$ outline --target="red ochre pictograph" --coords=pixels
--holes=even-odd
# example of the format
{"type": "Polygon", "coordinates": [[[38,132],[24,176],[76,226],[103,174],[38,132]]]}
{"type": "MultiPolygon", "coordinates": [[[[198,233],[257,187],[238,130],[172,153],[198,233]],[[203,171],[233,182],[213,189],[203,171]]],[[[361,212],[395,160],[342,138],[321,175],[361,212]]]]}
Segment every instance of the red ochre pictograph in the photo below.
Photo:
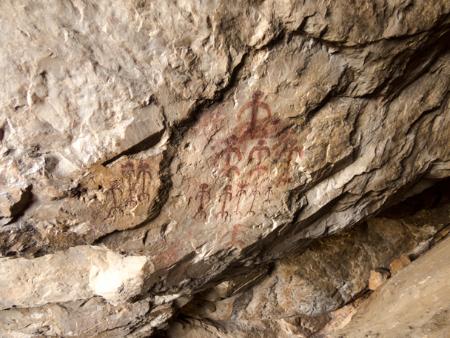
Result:
{"type": "MultiPolygon", "coordinates": [[[[229,223],[239,221],[241,217],[254,216],[258,213],[257,206],[270,202],[274,193],[274,189],[292,183],[293,172],[298,169],[297,164],[303,156],[303,148],[299,143],[297,134],[290,127],[289,122],[282,122],[273,116],[271,108],[263,99],[264,92],[257,90],[252,94],[252,98],[241,106],[236,115],[238,123],[230,132],[226,138],[211,143],[210,148],[219,150],[212,158],[212,164],[218,171],[219,175],[216,182],[222,182],[222,188],[218,187],[218,183],[203,183],[199,185],[196,194],[190,197],[189,201],[196,200],[193,219],[206,221],[209,208],[214,208],[213,218],[229,223]],[[209,203],[214,199],[217,203],[209,203]]],[[[239,223],[233,226],[230,243],[243,244],[238,238],[243,224],[239,223]]],[[[218,120],[214,119],[209,122],[213,124],[218,120]]]]}

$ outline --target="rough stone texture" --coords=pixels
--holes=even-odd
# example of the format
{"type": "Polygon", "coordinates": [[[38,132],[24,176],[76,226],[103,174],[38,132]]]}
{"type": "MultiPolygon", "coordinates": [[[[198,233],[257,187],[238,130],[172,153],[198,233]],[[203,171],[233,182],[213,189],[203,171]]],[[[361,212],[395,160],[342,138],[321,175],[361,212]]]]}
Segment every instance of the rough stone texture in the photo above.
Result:
{"type": "Polygon", "coordinates": [[[380,287],[389,277],[389,272],[381,270],[377,271],[373,270],[370,273],[368,284],[368,288],[373,291],[380,287]]]}
{"type": "MultiPolygon", "coordinates": [[[[54,0],[50,1],[8,0],[0,2],[0,251],[3,258],[0,285],[12,286],[22,274],[36,277],[22,282],[35,297],[24,299],[12,293],[2,307],[14,317],[15,330],[43,330],[50,335],[124,335],[146,336],[161,326],[195,295],[241,273],[241,286],[260,280],[268,266],[295,250],[300,255],[314,239],[330,235],[363,221],[377,212],[450,176],[449,60],[450,4],[446,0],[357,2],[339,1],[236,1],[54,0]],[[126,298],[119,289],[105,293],[87,287],[87,272],[97,261],[82,263],[86,250],[120,263],[124,271],[141,275],[138,288],[124,280],[126,298]],[[60,295],[62,288],[48,288],[43,284],[73,264],[76,273],[67,285],[75,285],[74,294],[60,295]],[[79,299],[100,304],[91,318],[94,328],[78,326],[76,319],[85,315],[79,308],[79,299]],[[34,310],[54,313],[53,320],[37,322],[34,310]],[[67,303],[68,325],[57,312],[62,302],[67,303]],[[50,275],[41,262],[56,262],[50,275]],[[109,323],[95,324],[102,315],[109,323]],[[130,315],[116,316],[124,308],[130,315]]],[[[348,289],[332,286],[342,298],[325,306],[332,309],[351,298],[360,287],[348,289]]]]}
{"type": "Polygon", "coordinates": [[[328,334],[349,321],[355,312],[354,304],[340,308],[365,295],[370,287],[372,275],[376,270],[384,279],[400,271],[400,264],[392,262],[414,259],[423,248],[432,245],[438,234],[450,226],[450,201],[442,202],[441,206],[419,211],[411,215],[392,218],[393,215],[369,219],[366,224],[359,226],[354,229],[316,241],[306,251],[290,255],[286,258],[280,260],[271,270],[261,270],[257,280],[251,276],[239,276],[235,280],[223,282],[214,288],[196,296],[195,300],[182,309],[181,318],[171,326],[168,337],[180,337],[204,331],[212,331],[211,337],[247,337],[253,333],[257,337],[290,337],[290,335],[308,337],[322,330],[328,334]],[[243,285],[242,280],[252,284],[243,285]]]}
{"type": "Polygon", "coordinates": [[[411,263],[410,259],[407,256],[403,255],[402,255],[398,258],[397,258],[390,263],[390,271],[393,273],[395,273],[399,271],[411,263]]]}
{"type": "Polygon", "coordinates": [[[31,202],[32,197],[31,192],[31,186],[23,187],[22,188],[18,187],[7,188],[3,190],[0,196],[0,225],[4,225],[10,223],[22,213],[28,206],[31,202]]]}
{"type": "Polygon", "coordinates": [[[13,306],[22,307],[40,306],[49,303],[65,302],[90,298],[94,296],[101,296],[106,300],[113,304],[125,301],[141,292],[145,275],[152,272],[149,268],[146,272],[147,257],[123,257],[111,251],[97,247],[78,246],[63,252],[47,255],[34,259],[27,259],[23,258],[13,259],[2,258],[0,262],[0,274],[4,276],[0,281],[0,309],[9,308],[13,306]]]}
{"type": "Polygon", "coordinates": [[[335,333],[329,337],[424,337],[437,338],[449,336],[450,328],[450,287],[448,280],[450,273],[450,265],[448,261],[450,253],[450,238],[439,244],[428,253],[400,272],[390,280],[371,297],[369,301],[359,308],[351,323],[342,330],[335,333]],[[374,317],[374,313],[379,314],[374,317]]]}

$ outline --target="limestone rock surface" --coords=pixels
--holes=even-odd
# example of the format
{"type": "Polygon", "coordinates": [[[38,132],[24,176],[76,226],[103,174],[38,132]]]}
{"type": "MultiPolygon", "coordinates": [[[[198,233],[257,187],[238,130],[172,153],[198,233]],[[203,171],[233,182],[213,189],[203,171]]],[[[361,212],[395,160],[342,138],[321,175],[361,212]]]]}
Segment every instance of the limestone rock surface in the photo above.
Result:
{"type": "MultiPolygon", "coordinates": [[[[384,277],[384,280],[400,272],[399,264],[391,262],[416,260],[419,252],[432,245],[439,238],[439,234],[450,228],[450,200],[440,206],[406,215],[385,215],[368,220],[367,223],[350,230],[316,241],[305,251],[290,254],[271,267],[261,271],[254,278],[255,271],[245,277],[237,276],[231,280],[225,281],[213,288],[197,295],[193,301],[181,310],[180,318],[173,323],[169,331],[169,337],[179,337],[200,334],[213,337],[266,337],[320,337],[337,336],[337,329],[346,325],[358,310],[359,303],[370,295],[371,284],[374,272],[384,277]]],[[[422,295],[420,291],[415,292],[414,300],[425,296],[433,291],[434,285],[422,295]]],[[[349,329],[346,331],[358,338],[358,331],[349,329]]],[[[387,301],[395,312],[395,301],[387,301]]],[[[385,327],[383,333],[388,334],[390,325],[385,327]]],[[[378,309],[367,316],[376,316],[378,309]]],[[[441,293],[449,290],[442,285],[441,293]]],[[[444,298],[440,304],[446,305],[444,298]]],[[[432,275],[431,266],[428,274],[432,275]]],[[[414,288],[414,281],[409,287],[414,288]]],[[[380,329],[384,328],[381,320],[380,329]]],[[[399,294],[404,289],[399,288],[399,294]]]]}
{"type": "Polygon", "coordinates": [[[13,306],[20,307],[30,307],[43,305],[49,303],[65,302],[83,299],[88,299],[94,296],[101,296],[106,300],[114,304],[125,301],[141,292],[147,261],[147,257],[123,257],[111,251],[97,247],[78,246],[71,248],[64,252],[47,255],[34,259],[19,258],[15,259],[3,258],[0,262],[0,273],[8,278],[2,278],[2,282],[7,282],[0,285],[0,308],[5,309],[13,306]]]}
{"type": "MultiPolygon", "coordinates": [[[[282,312],[315,316],[343,305],[364,289],[369,272],[414,249],[418,252],[426,251],[426,241],[438,233],[439,225],[416,229],[394,226],[402,248],[394,252],[387,236],[378,238],[377,224],[364,235],[354,235],[356,256],[377,242],[370,259],[361,263],[349,276],[341,273],[352,268],[334,255],[345,255],[350,242],[342,236],[334,249],[323,247],[322,239],[362,223],[387,208],[450,177],[450,119],[449,96],[450,68],[450,4],[447,0],[409,1],[282,0],[249,1],[51,0],[0,0],[0,287],[0,332],[7,336],[64,336],[146,337],[166,327],[172,317],[205,290],[237,294],[252,285],[279,284],[293,289],[305,287],[318,304],[289,304],[286,294],[282,309],[266,307],[261,315],[282,318],[282,312]],[[262,281],[272,269],[294,275],[293,280],[262,281]],[[318,276],[318,284],[301,275],[303,268],[318,276]],[[323,293],[314,291],[330,275],[335,282],[324,286],[323,293]],[[304,263],[300,269],[289,264],[291,254],[304,263]],[[324,250],[316,258],[314,248],[324,250]],[[337,260],[337,268],[331,267],[332,258],[337,260]]],[[[276,334],[281,326],[296,330],[297,323],[282,320],[267,335],[276,334]]]]}

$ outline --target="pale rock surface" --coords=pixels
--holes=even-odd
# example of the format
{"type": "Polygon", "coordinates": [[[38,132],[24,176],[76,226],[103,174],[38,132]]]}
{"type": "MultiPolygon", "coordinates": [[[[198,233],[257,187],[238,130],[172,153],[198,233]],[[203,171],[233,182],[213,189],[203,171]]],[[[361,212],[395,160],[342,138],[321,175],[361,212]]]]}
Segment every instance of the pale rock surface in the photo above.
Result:
{"type": "MultiPolygon", "coordinates": [[[[111,0],[6,0],[0,2],[0,253],[4,273],[0,278],[8,293],[3,299],[0,324],[6,314],[13,316],[15,334],[33,334],[27,325],[33,322],[33,332],[66,336],[125,335],[146,336],[165,326],[172,315],[198,294],[224,282],[242,289],[261,280],[273,264],[278,270],[287,255],[295,251],[323,282],[319,261],[303,253],[312,242],[365,221],[387,207],[418,193],[450,175],[450,111],[449,107],[450,57],[448,43],[450,32],[450,4],[447,0],[355,2],[340,0],[312,1],[263,1],[185,0],[181,1],[111,0]],[[89,328],[77,323],[85,317],[79,300],[102,302],[91,323],[105,315],[109,322],[89,328]],[[54,317],[35,321],[34,311],[52,312],[54,317]],[[67,303],[68,325],[55,309],[67,303]],[[26,289],[22,298],[13,285],[16,281],[26,289]],[[115,316],[122,308],[130,314],[115,316]],[[64,285],[74,286],[67,293],[64,285]],[[19,279],[30,274],[34,279],[19,279]]],[[[320,306],[305,305],[303,311],[310,314],[341,306],[365,285],[370,269],[395,254],[362,266],[357,284],[327,286],[320,306]],[[337,299],[330,297],[329,291],[339,290],[337,299]]],[[[282,326],[296,331],[296,324],[282,319],[271,330],[277,333],[282,326]]],[[[340,268],[327,272],[343,283],[340,268]]],[[[349,244],[344,240],[340,244],[339,253],[349,244]]],[[[424,243],[415,253],[427,250],[424,243]]],[[[267,314],[279,311],[268,307],[267,314]]]]}
{"type": "Polygon", "coordinates": [[[142,317],[146,315],[149,311],[149,303],[147,298],[134,303],[130,303],[114,306],[97,297],[94,297],[87,300],[50,304],[44,306],[28,308],[16,308],[3,311],[0,317],[0,324],[2,327],[2,337],[21,337],[66,336],[89,337],[95,336],[99,332],[106,332],[100,337],[125,337],[132,330],[126,326],[132,326],[139,323],[142,317]]]}
{"type": "Polygon", "coordinates": [[[380,287],[389,277],[389,273],[380,269],[379,271],[372,270],[370,273],[368,284],[368,289],[373,291],[380,287]]]}
{"type": "Polygon", "coordinates": [[[297,335],[308,337],[317,333],[332,333],[349,322],[364,298],[368,296],[368,290],[378,288],[389,276],[389,268],[395,257],[403,257],[401,262],[410,261],[408,257],[415,257],[417,250],[425,245],[430,246],[439,233],[450,226],[450,200],[432,209],[418,211],[408,216],[388,215],[367,220],[367,224],[318,241],[299,254],[291,254],[286,258],[280,260],[272,269],[260,270],[259,274],[238,276],[233,281],[223,282],[212,289],[196,296],[196,299],[184,308],[180,320],[174,323],[169,332],[169,337],[176,337],[204,330],[218,332],[220,337],[246,337],[253,332],[257,336],[277,337],[269,333],[280,331],[280,335],[288,337],[293,332],[297,335]],[[379,277],[374,282],[374,273],[379,277]]]}
{"type": "Polygon", "coordinates": [[[66,251],[47,255],[34,259],[20,258],[16,259],[0,258],[0,309],[15,307],[29,307],[40,306],[50,303],[66,302],[87,299],[96,296],[101,296],[110,303],[115,304],[123,302],[130,298],[139,294],[142,290],[145,275],[152,272],[148,265],[148,259],[143,256],[132,256],[124,257],[105,248],[88,246],[72,247],[66,251]]]}

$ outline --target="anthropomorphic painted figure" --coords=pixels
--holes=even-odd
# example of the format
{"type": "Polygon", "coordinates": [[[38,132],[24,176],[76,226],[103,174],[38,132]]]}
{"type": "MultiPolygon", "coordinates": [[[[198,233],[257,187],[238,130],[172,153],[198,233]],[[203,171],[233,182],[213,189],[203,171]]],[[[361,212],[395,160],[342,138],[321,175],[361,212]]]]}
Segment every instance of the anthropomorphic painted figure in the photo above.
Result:
{"type": "Polygon", "coordinates": [[[140,181],[141,183],[141,190],[138,194],[138,200],[141,201],[150,199],[150,196],[147,191],[147,178],[149,183],[150,181],[151,183],[152,175],[150,165],[145,161],[141,159],[138,164],[137,168],[137,172],[136,183],[137,185],[140,181]]]}
{"type": "Polygon", "coordinates": [[[219,217],[225,220],[229,220],[231,219],[231,215],[230,214],[226,209],[227,207],[227,203],[232,201],[232,186],[230,185],[226,185],[219,199],[219,202],[222,202],[221,211],[216,215],[219,217]]]}
{"type": "Polygon", "coordinates": [[[122,196],[125,198],[125,203],[128,205],[134,205],[137,203],[134,199],[135,177],[136,177],[134,163],[131,161],[127,161],[121,165],[121,173],[123,176],[123,182],[125,182],[127,187],[128,192],[126,196],[122,196]]]}
{"type": "Polygon", "coordinates": [[[116,179],[111,182],[111,186],[110,187],[107,191],[107,196],[111,196],[112,203],[112,207],[111,207],[107,216],[107,218],[122,213],[122,210],[120,206],[120,199],[121,201],[123,195],[123,191],[120,180],[116,179]]]}
{"type": "Polygon", "coordinates": [[[238,184],[238,190],[236,194],[237,200],[235,212],[235,214],[238,214],[240,209],[240,203],[243,197],[246,196],[247,192],[248,183],[244,181],[243,181],[238,184]]]}
{"type": "Polygon", "coordinates": [[[239,176],[240,172],[236,164],[242,160],[242,154],[240,150],[237,137],[234,135],[232,135],[224,141],[226,146],[217,156],[218,159],[224,158],[224,162],[223,171],[226,177],[231,178],[233,177],[233,175],[239,176]],[[233,157],[238,160],[233,162],[233,157]]]}
{"type": "Polygon", "coordinates": [[[292,180],[292,175],[291,168],[293,163],[295,162],[296,158],[303,156],[303,151],[302,147],[297,145],[295,140],[287,140],[286,144],[284,145],[283,149],[280,153],[280,157],[285,160],[283,162],[283,167],[282,174],[279,180],[280,184],[289,184],[292,180]]]}
{"type": "Polygon", "coordinates": [[[248,159],[248,164],[254,164],[254,167],[249,171],[248,175],[250,179],[253,183],[257,183],[267,174],[268,170],[268,166],[263,164],[264,160],[270,159],[270,150],[266,143],[265,139],[261,139],[252,149],[249,154],[248,159]]]}
{"type": "Polygon", "coordinates": [[[248,159],[248,163],[252,163],[254,161],[256,156],[256,164],[257,166],[261,165],[264,159],[270,157],[270,150],[268,146],[267,147],[266,142],[264,139],[260,139],[257,144],[252,149],[249,154],[248,159]]]}
{"type": "Polygon", "coordinates": [[[247,130],[246,132],[252,137],[254,137],[256,133],[258,125],[258,120],[260,109],[265,110],[267,118],[271,118],[272,114],[269,105],[261,100],[263,93],[257,89],[252,96],[252,100],[245,103],[239,111],[237,115],[240,120],[244,112],[248,110],[251,110],[250,120],[248,124],[247,130]]]}
{"type": "Polygon", "coordinates": [[[247,215],[255,216],[256,213],[255,212],[253,209],[255,205],[255,201],[257,196],[261,194],[260,193],[258,189],[258,186],[254,186],[251,193],[253,197],[252,200],[250,207],[250,208],[247,213],[247,215]]]}
{"type": "Polygon", "coordinates": [[[269,185],[266,190],[265,193],[265,197],[264,202],[266,203],[270,202],[271,198],[273,194],[273,189],[271,185],[269,185]]]}
{"type": "Polygon", "coordinates": [[[234,225],[233,225],[231,233],[231,240],[229,244],[234,247],[237,246],[241,248],[245,247],[245,243],[238,238],[242,231],[242,229],[241,231],[242,225],[240,224],[236,224],[234,225]]]}
{"type": "Polygon", "coordinates": [[[203,183],[199,186],[199,190],[195,198],[195,200],[199,200],[199,205],[197,210],[194,216],[194,219],[198,218],[206,220],[207,216],[205,208],[205,204],[209,202],[210,198],[210,189],[208,184],[204,183],[203,183]]]}

